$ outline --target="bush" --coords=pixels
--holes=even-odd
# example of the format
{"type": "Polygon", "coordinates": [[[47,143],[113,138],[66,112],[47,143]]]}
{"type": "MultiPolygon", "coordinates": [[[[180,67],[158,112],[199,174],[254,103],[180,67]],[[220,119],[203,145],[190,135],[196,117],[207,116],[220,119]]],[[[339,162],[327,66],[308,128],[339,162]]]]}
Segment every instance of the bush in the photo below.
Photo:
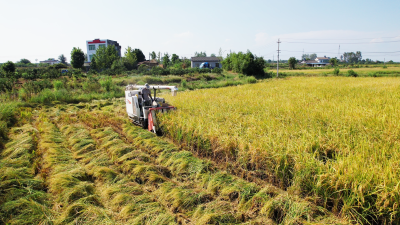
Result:
{"type": "Polygon", "coordinates": [[[339,68],[337,67],[336,67],[333,72],[334,75],[338,76],[340,72],[339,68]]]}
{"type": "Polygon", "coordinates": [[[213,69],[212,72],[218,74],[220,74],[224,71],[220,68],[217,67],[213,69]]]}
{"type": "Polygon", "coordinates": [[[353,70],[349,70],[347,74],[347,76],[352,77],[358,77],[358,74],[353,70]]]}
{"type": "Polygon", "coordinates": [[[59,90],[64,88],[64,83],[62,81],[56,80],[54,82],[53,80],[53,85],[55,90],[59,90]]]}
{"type": "Polygon", "coordinates": [[[110,92],[113,88],[113,83],[111,77],[106,77],[108,78],[101,79],[99,83],[100,83],[101,87],[107,92],[110,92]]]}
{"type": "Polygon", "coordinates": [[[385,65],[381,68],[386,69],[388,67],[385,65]]]}
{"type": "Polygon", "coordinates": [[[3,92],[3,93],[8,92],[12,90],[14,85],[14,80],[12,79],[4,78],[0,78],[0,93],[3,92]]]}
{"type": "Polygon", "coordinates": [[[84,83],[83,81],[82,88],[85,93],[95,92],[98,92],[100,90],[101,86],[99,82],[99,78],[97,77],[92,76],[88,76],[88,77],[84,83]]]}
{"type": "Polygon", "coordinates": [[[184,78],[183,80],[182,78],[181,85],[183,88],[187,88],[187,82],[184,78]]]}
{"type": "Polygon", "coordinates": [[[246,79],[247,83],[251,84],[252,83],[257,83],[257,79],[253,76],[251,76],[246,79]]]}

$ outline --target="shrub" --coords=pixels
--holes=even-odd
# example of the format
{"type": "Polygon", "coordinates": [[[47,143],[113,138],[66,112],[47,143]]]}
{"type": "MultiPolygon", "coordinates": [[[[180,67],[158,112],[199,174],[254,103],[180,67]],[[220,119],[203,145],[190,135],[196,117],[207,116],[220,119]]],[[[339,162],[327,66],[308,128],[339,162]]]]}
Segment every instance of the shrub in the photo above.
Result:
{"type": "Polygon", "coordinates": [[[357,77],[358,75],[354,70],[350,70],[347,72],[347,76],[352,77],[357,77]]]}
{"type": "Polygon", "coordinates": [[[251,83],[257,83],[257,79],[253,76],[249,76],[251,77],[247,77],[246,81],[248,81],[246,82],[250,84],[251,83]]]}
{"type": "Polygon", "coordinates": [[[336,67],[333,72],[334,75],[338,76],[340,72],[339,68],[337,67],[336,67]]]}
{"type": "Polygon", "coordinates": [[[222,69],[217,67],[218,68],[214,68],[212,71],[212,72],[218,74],[220,74],[224,71],[222,69]]]}
{"type": "Polygon", "coordinates": [[[386,69],[388,67],[385,65],[381,68],[386,69]]]}
{"type": "Polygon", "coordinates": [[[14,85],[14,81],[13,79],[1,78],[0,79],[0,93],[3,92],[7,92],[12,90],[14,85]]]}
{"type": "Polygon", "coordinates": [[[187,82],[184,78],[183,80],[182,78],[181,85],[183,88],[187,88],[187,82]]]}
{"type": "Polygon", "coordinates": [[[108,78],[101,79],[99,83],[100,83],[101,87],[107,92],[111,91],[113,88],[113,83],[111,77],[106,77],[108,78]]]}
{"type": "Polygon", "coordinates": [[[59,90],[64,88],[64,83],[62,81],[56,80],[54,82],[53,80],[53,85],[55,90],[59,90]]]}
{"type": "MultiPolygon", "coordinates": [[[[94,92],[98,92],[100,90],[101,86],[99,82],[99,78],[97,77],[92,76],[88,76],[88,77],[84,83],[83,81],[82,88],[86,93],[94,92]]],[[[75,77],[74,80],[76,80],[75,77]]]]}

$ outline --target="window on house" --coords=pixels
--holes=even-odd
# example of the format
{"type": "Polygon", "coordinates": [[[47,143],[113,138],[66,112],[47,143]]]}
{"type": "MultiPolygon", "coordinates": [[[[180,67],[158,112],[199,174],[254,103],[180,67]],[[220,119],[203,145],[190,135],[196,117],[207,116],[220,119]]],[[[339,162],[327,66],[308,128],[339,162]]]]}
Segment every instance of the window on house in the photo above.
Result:
{"type": "Polygon", "coordinates": [[[95,45],[89,45],[89,50],[95,50],[95,45]]]}
{"type": "Polygon", "coordinates": [[[89,55],[89,60],[92,61],[92,59],[93,55],[89,55]]]}
{"type": "Polygon", "coordinates": [[[219,69],[219,63],[215,63],[215,67],[218,67],[219,69]]]}
{"type": "Polygon", "coordinates": [[[99,47],[106,47],[106,45],[104,44],[100,44],[99,47]]]}

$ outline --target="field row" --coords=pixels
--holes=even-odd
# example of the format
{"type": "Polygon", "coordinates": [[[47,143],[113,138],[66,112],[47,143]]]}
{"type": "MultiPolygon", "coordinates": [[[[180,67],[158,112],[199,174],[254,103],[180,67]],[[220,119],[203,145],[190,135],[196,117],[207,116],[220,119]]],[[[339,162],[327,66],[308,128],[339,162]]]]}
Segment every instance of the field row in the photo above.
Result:
{"type": "Polygon", "coordinates": [[[400,222],[399,189],[400,135],[400,120],[398,116],[400,109],[400,80],[393,78],[354,78],[334,77],[292,78],[266,81],[257,84],[234,87],[184,92],[175,97],[165,96],[167,101],[179,109],[173,113],[163,114],[162,121],[166,135],[180,145],[188,147],[192,151],[226,165],[228,169],[250,173],[265,180],[269,180],[282,188],[301,196],[305,196],[334,213],[361,223],[396,223],[400,222]]]}
{"type": "Polygon", "coordinates": [[[147,224],[252,224],[277,223],[288,224],[310,222],[337,223],[338,219],[315,205],[270,185],[260,185],[246,181],[221,170],[210,161],[195,157],[191,152],[185,151],[147,131],[129,124],[125,119],[114,114],[115,106],[103,107],[96,103],[81,109],[74,106],[67,107],[61,106],[42,110],[32,117],[32,125],[27,125],[21,128],[15,128],[10,136],[11,140],[2,153],[2,181],[16,182],[9,173],[14,173],[18,167],[18,193],[14,184],[2,189],[0,202],[2,222],[8,224],[147,224]],[[25,184],[20,178],[26,179],[25,184]]]}

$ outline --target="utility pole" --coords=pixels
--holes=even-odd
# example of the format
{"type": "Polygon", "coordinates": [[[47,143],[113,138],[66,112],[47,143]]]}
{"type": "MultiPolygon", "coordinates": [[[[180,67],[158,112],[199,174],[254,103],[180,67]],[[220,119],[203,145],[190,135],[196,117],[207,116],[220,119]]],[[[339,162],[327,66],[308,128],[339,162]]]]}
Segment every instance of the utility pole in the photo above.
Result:
{"type": "Polygon", "coordinates": [[[280,42],[281,44],[280,40],[279,38],[277,44],[278,42],[278,48],[277,53],[278,51],[277,62],[277,79],[279,76],[279,52],[280,54],[279,46],[280,42]]]}

